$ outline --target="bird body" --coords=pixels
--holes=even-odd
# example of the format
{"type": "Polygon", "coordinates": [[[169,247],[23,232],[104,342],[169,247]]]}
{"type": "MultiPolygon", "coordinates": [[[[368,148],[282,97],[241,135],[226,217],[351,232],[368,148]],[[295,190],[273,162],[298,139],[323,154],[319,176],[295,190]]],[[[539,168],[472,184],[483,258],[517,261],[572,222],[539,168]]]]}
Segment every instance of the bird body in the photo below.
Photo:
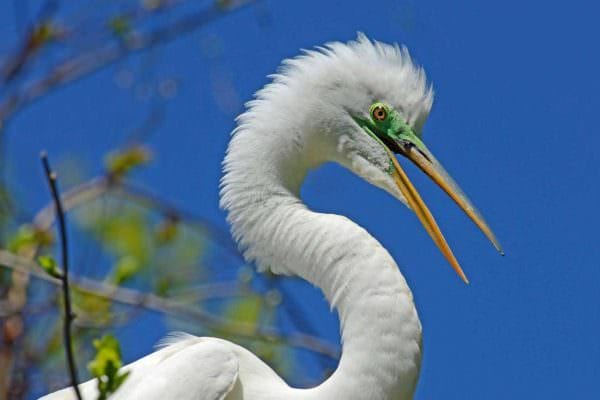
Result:
{"type": "MultiPolygon", "coordinates": [[[[221,206],[227,211],[233,234],[248,261],[254,261],[258,268],[279,274],[299,276],[318,287],[339,315],[343,348],[338,367],[330,377],[314,388],[300,389],[290,387],[269,367],[249,351],[233,343],[219,339],[182,336],[170,340],[166,347],[125,367],[132,373],[112,399],[275,400],[369,399],[380,400],[412,398],[419,375],[422,341],[421,326],[409,287],[389,252],[364,229],[345,217],[311,211],[300,199],[300,188],[308,171],[328,161],[337,162],[371,183],[387,191],[413,209],[437,244],[458,272],[462,272],[431,215],[392,154],[400,153],[414,162],[446,190],[475,222],[487,228],[474,208],[420,141],[421,130],[432,105],[433,93],[422,70],[414,65],[406,49],[371,41],[361,34],[357,40],[346,44],[337,42],[285,62],[282,68],[248,106],[247,111],[240,116],[226,155],[221,190],[221,206]]],[[[73,398],[71,391],[67,389],[44,398],[50,400],[73,398]]],[[[95,383],[91,381],[81,385],[86,397],[93,394],[95,383]]]]}

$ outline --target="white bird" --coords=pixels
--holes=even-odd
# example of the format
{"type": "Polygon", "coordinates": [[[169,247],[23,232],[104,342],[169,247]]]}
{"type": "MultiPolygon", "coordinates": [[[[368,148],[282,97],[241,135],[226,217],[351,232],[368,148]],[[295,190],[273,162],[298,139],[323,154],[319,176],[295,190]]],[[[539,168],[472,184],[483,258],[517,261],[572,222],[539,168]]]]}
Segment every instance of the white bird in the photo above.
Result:
{"type": "MultiPolygon", "coordinates": [[[[335,42],[286,61],[270,83],[256,94],[256,99],[248,103],[246,112],[239,117],[225,159],[221,190],[221,205],[227,212],[233,233],[247,260],[255,262],[259,269],[286,275],[296,275],[319,287],[331,305],[339,313],[343,350],[338,367],[332,375],[317,387],[305,389],[292,388],[258,357],[236,344],[216,338],[181,336],[171,340],[167,346],[125,367],[132,374],[111,399],[144,400],[172,399],[183,400],[237,400],[412,399],[419,375],[422,342],[421,327],[410,288],[387,250],[364,229],[343,216],[313,212],[300,200],[300,189],[307,172],[325,162],[337,162],[374,185],[386,190],[413,210],[437,245],[462,279],[466,278],[431,214],[395,157],[395,153],[410,159],[452,197],[501,252],[498,242],[481,216],[421,141],[421,130],[432,106],[433,94],[422,69],[415,65],[406,49],[372,41],[360,33],[358,39],[348,43],[335,42]]],[[[85,399],[95,399],[95,381],[90,381],[80,385],[85,399]]],[[[74,398],[72,387],[44,397],[48,400],[74,398]]]]}

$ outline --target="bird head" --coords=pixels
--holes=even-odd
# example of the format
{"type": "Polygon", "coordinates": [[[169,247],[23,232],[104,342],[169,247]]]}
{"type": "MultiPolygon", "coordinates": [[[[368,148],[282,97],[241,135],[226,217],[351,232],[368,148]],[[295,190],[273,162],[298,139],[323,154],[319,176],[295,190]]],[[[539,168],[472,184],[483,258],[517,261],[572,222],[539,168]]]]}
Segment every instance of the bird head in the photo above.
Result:
{"type": "MultiPolygon", "coordinates": [[[[387,191],[413,210],[435,243],[462,279],[467,282],[466,277],[443,236],[434,218],[405,172],[396,156],[409,160],[425,173],[456,202],[502,253],[500,246],[491,230],[479,212],[428,149],[422,137],[423,126],[430,112],[433,101],[433,90],[427,82],[423,69],[415,65],[406,48],[371,41],[360,33],[357,40],[348,43],[334,42],[314,50],[305,51],[303,55],[285,61],[277,74],[271,76],[273,82],[265,86],[248,105],[248,110],[240,116],[225,162],[225,168],[228,174],[224,179],[222,205],[231,211],[232,194],[228,183],[235,181],[240,188],[239,195],[244,196],[248,190],[244,188],[259,177],[284,176],[293,192],[298,192],[307,170],[327,161],[337,162],[372,184],[387,191]],[[257,153],[262,154],[259,163],[255,158],[257,153]]],[[[234,222],[238,217],[229,217],[234,222]]]]}
{"type": "Polygon", "coordinates": [[[433,103],[433,91],[427,83],[424,71],[415,65],[406,49],[377,42],[372,42],[360,33],[358,40],[347,44],[337,42],[329,44],[317,51],[306,52],[305,56],[287,61],[283,79],[288,86],[302,82],[303,87],[296,89],[305,92],[305,122],[319,138],[319,146],[325,147],[326,158],[338,162],[372,184],[386,190],[413,210],[435,243],[462,279],[468,281],[441,232],[434,218],[397,159],[397,155],[412,162],[446,192],[485,234],[502,255],[502,251],[495,236],[479,212],[425,145],[422,136],[422,129],[433,103]],[[322,145],[329,142],[330,146],[322,145]]]}

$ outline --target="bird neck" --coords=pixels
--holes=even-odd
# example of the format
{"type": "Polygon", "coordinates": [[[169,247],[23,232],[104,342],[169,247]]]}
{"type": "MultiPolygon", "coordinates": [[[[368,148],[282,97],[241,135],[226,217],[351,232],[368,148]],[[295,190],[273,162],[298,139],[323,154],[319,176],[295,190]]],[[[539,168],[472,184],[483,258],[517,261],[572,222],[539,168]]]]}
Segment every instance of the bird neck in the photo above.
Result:
{"type": "Polygon", "coordinates": [[[241,245],[248,260],[255,261],[260,270],[270,269],[275,273],[299,276],[320,288],[331,305],[339,314],[343,347],[342,355],[337,369],[324,383],[312,389],[290,389],[289,399],[403,399],[412,397],[418,377],[421,353],[421,328],[410,290],[392,257],[368,232],[343,216],[312,212],[299,199],[300,186],[309,168],[319,165],[319,160],[305,160],[301,154],[313,153],[279,145],[269,146],[268,138],[252,138],[244,134],[234,136],[225,163],[221,204],[227,211],[235,238],[241,245]]]}
{"type": "Polygon", "coordinates": [[[281,249],[297,259],[297,274],[322,290],[329,303],[339,313],[341,336],[343,347],[339,366],[330,378],[311,391],[299,394],[299,398],[320,399],[324,398],[339,399],[411,399],[417,382],[421,358],[421,327],[410,290],[389,253],[366,231],[348,219],[337,215],[317,214],[305,209],[300,208],[290,214],[298,221],[306,221],[298,236],[297,245],[281,249]]]}

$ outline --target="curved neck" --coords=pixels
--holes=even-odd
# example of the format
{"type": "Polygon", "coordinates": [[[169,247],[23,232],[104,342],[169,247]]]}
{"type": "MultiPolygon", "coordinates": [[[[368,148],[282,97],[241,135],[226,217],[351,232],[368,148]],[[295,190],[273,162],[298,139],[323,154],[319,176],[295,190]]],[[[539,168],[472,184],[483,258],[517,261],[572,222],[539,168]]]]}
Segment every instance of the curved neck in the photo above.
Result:
{"type": "MultiPolygon", "coordinates": [[[[295,262],[297,274],[322,290],[329,303],[339,314],[343,347],[339,366],[331,377],[314,390],[296,392],[299,399],[402,399],[411,398],[417,382],[421,353],[421,327],[409,288],[388,252],[367,232],[345,217],[340,216],[314,213],[301,206],[291,207],[282,206],[279,212],[274,212],[274,219],[283,218],[287,221],[304,221],[304,224],[288,222],[297,233],[295,244],[286,245],[282,242],[276,251],[285,252],[288,262],[295,262]]],[[[282,227],[287,223],[281,222],[282,227]]]]}
{"type": "Polygon", "coordinates": [[[343,216],[311,212],[299,199],[299,189],[308,169],[319,162],[311,163],[302,158],[302,154],[310,153],[301,146],[291,150],[279,145],[271,147],[268,138],[247,138],[251,135],[236,135],[232,141],[225,163],[226,174],[223,180],[222,205],[227,211],[234,235],[244,250],[246,258],[257,263],[260,270],[269,268],[275,273],[297,275],[321,289],[329,302],[340,314],[343,349],[339,365],[331,377],[317,387],[310,389],[290,389],[289,399],[400,399],[411,398],[417,382],[421,352],[421,328],[410,290],[389,253],[366,231],[343,216]],[[256,158],[245,151],[263,155],[256,158]]]}

